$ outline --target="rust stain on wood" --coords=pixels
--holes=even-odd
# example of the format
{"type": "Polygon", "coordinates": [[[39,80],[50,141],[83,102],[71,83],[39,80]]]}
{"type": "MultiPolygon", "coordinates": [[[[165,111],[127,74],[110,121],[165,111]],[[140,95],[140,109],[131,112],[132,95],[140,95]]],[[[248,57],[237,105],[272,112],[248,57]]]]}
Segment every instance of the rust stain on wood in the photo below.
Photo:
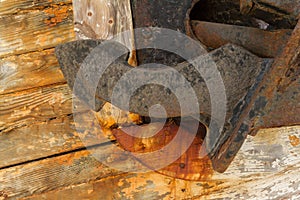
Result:
{"type": "MultiPolygon", "coordinates": [[[[4,57],[9,56],[15,54],[19,54],[43,50],[44,49],[51,48],[61,43],[73,40],[75,36],[74,34],[73,27],[74,27],[72,22],[73,16],[72,12],[68,12],[68,17],[64,18],[64,14],[58,15],[58,21],[63,20],[55,26],[50,26],[44,21],[50,18],[54,18],[56,20],[55,16],[51,13],[49,9],[46,9],[47,12],[43,12],[46,10],[38,10],[31,12],[22,14],[10,15],[4,16],[0,18],[0,40],[2,45],[0,47],[0,57],[4,57]]],[[[65,5],[64,8],[72,9],[71,5],[65,5]]],[[[48,24],[52,24],[49,21],[48,24]]]]}
{"type": "MultiPolygon", "coordinates": [[[[212,174],[211,180],[206,182],[193,182],[178,180],[161,175],[157,173],[116,175],[121,173],[106,167],[97,161],[86,151],[58,156],[0,170],[0,199],[14,199],[32,195],[29,199],[121,199],[200,199],[241,198],[245,196],[249,198],[283,198],[299,197],[299,148],[299,127],[288,128],[265,130],[255,138],[249,137],[226,173],[222,175],[216,173],[212,174]]],[[[65,12],[60,13],[53,4],[63,7],[72,6],[64,4],[70,0],[40,0],[36,1],[24,0],[16,1],[1,0],[0,5],[0,14],[10,14],[0,19],[0,40],[4,46],[0,47],[1,57],[6,57],[0,61],[0,71],[4,73],[0,88],[0,127],[2,131],[0,135],[0,146],[9,147],[0,149],[1,167],[41,158],[82,148],[82,144],[78,137],[78,133],[74,132],[74,125],[70,116],[71,110],[71,95],[66,85],[50,86],[46,85],[64,82],[53,55],[53,50],[40,51],[41,49],[50,48],[59,43],[74,39],[73,26],[72,21],[65,18],[65,12]],[[8,55],[27,53],[22,55],[7,57],[8,55]],[[27,141],[34,140],[28,145],[27,141]],[[41,52],[28,53],[35,51],[41,52]]],[[[138,124],[140,120],[139,116],[121,113],[118,118],[111,118],[106,121],[105,116],[110,117],[108,110],[97,113],[99,121],[108,128],[121,124],[128,124],[130,119],[138,124]]],[[[93,131],[85,137],[90,137],[90,144],[100,142],[93,131]]],[[[101,150],[103,155],[109,157],[105,152],[111,146],[107,146],[101,150]]],[[[93,122],[87,122],[85,126],[93,126],[93,122]]],[[[115,25],[116,21],[112,20],[110,24],[115,25]]],[[[163,173],[171,172],[167,168],[163,173]]],[[[180,166],[181,160],[176,165],[180,166]]]]}
{"type": "Polygon", "coordinates": [[[78,152],[74,154],[68,154],[62,157],[59,157],[55,160],[58,165],[62,165],[68,167],[66,166],[71,166],[75,164],[76,162],[77,161],[81,159],[90,155],[91,154],[87,151],[80,151],[82,152],[78,152]]]}
{"type": "Polygon", "coordinates": [[[106,103],[103,107],[99,112],[95,113],[100,125],[103,129],[107,129],[110,130],[110,129],[118,127],[120,125],[124,126],[123,125],[127,126],[131,124],[141,124],[142,122],[142,120],[140,116],[136,114],[123,111],[122,111],[118,108],[110,104],[106,103]]]}
{"type": "Polygon", "coordinates": [[[41,10],[52,5],[64,5],[72,3],[72,1],[70,0],[20,0],[16,1],[6,0],[2,0],[0,3],[0,14],[1,16],[6,15],[11,15],[19,13],[27,13],[38,10],[41,10]]]}
{"type": "MultiPolygon", "coordinates": [[[[127,127],[112,130],[112,132],[122,148],[127,151],[137,153],[147,153],[157,151],[162,149],[171,142],[174,142],[174,137],[178,134],[179,126],[172,122],[166,124],[160,123],[155,123],[148,125],[127,127]],[[147,135],[155,133],[154,137],[147,135]],[[129,135],[133,133],[136,137],[129,135]]],[[[203,141],[203,132],[206,132],[204,125],[200,126],[197,134],[192,143],[188,148],[177,160],[161,169],[157,170],[159,173],[173,177],[189,180],[208,180],[212,177],[213,173],[212,165],[210,160],[207,155],[200,159],[200,153],[203,141]]],[[[171,152],[171,154],[176,152],[185,147],[179,142],[171,152]]],[[[164,153],[160,157],[158,162],[162,162],[172,155],[164,153]]],[[[182,138],[190,137],[188,130],[184,130],[182,138]]],[[[146,163],[142,161],[140,161],[152,170],[151,162],[146,163]]],[[[157,158],[153,158],[153,162],[157,162],[157,158]]],[[[202,150],[203,155],[205,155],[205,150],[202,150]]]]}
{"type": "Polygon", "coordinates": [[[295,147],[299,145],[300,145],[300,138],[299,138],[295,135],[290,135],[289,137],[291,145],[295,147]]]}
{"type": "Polygon", "coordinates": [[[53,26],[57,25],[57,24],[62,22],[71,16],[72,16],[72,7],[67,6],[63,6],[53,5],[53,7],[49,8],[44,10],[45,14],[46,12],[48,17],[44,22],[49,26],[53,26]]]}

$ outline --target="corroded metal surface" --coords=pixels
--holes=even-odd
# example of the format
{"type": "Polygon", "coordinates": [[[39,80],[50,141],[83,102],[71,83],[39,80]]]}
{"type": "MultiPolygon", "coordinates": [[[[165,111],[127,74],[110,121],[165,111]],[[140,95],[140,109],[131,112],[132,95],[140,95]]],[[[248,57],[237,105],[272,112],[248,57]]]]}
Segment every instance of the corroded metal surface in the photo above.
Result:
{"type": "MultiPolygon", "coordinates": [[[[198,120],[188,119],[194,121],[189,121],[185,124],[189,126],[184,128],[183,133],[183,137],[189,137],[191,129],[198,128],[198,132],[194,141],[183,155],[171,164],[159,170],[153,169],[161,173],[172,177],[177,178],[188,180],[200,180],[204,181],[212,177],[213,171],[212,166],[209,156],[204,156],[203,158],[199,158],[199,153],[202,146],[203,142],[206,132],[206,127],[197,121],[198,120]]],[[[129,152],[142,153],[148,153],[162,149],[174,139],[179,128],[179,125],[173,121],[170,121],[165,124],[162,124],[158,122],[151,124],[149,129],[149,125],[144,125],[137,127],[127,127],[122,130],[120,129],[115,129],[112,131],[117,140],[122,148],[129,152]],[[147,133],[154,129],[159,129],[158,133],[151,137],[146,137],[147,133]],[[134,133],[140,137],[134,137],[127,134],[128,132],[134,133]]],[[[162,154],[159,159],[163,160],[173,155],[166,154],[162,154]]],[[[181,143],[178,141],[175,148],[183,148],[181,143]]],[[[173,149],[170,153],[176,152],[178,149],[173,149]]],[[[143,164],[147,165],[148,164],[141,161],[143,164]]],[[[152,169],[152,166],[147,166],[151,169],[152,169]]]]}
{"type": "MultiPolygon", "coordinates": [[[[299,24],[295,30],[281,56],[277,58],[269,72],[269,67],[272,61],[268,59],[262,59],[235,45],[230,44],[221,46],[228,41],[241,45],[260,56],[275,57],[282,47],[289,36],[289,29],[276,32],[265,32],[258,30],[259,24],[256,18],[260,20],[264,16],[263,22],[268,24],[267,30],[282,28],[293,28],[296,21],[295,12],[290,9],[276,9],[283,4],[252,1],[232,1],[228,0],[216,1],[203,1],[196,5],[203,10],[207,8],[206,12],[191,11],[191,20],[203,20],[211,22],[228,23],[234,25],[250,26],[256,28],[242,27],[240,33],[236,26],[230,26],[234,30],[230,30],[228,25],[223,25],[213,32],[222,36],[222,30],[228,38],[219,39],[220,44],[212,48],[220,48],[204,56],[211,57],[220,72],[224,82],[228,99],[226,121],[225,126],[217,143],[209,154],[214,170],[221,172],[225,171],[250,132],[255,132],[258,128],[298,124],[300,120],[298,116],[299,106],[299,24]],[[244,38],[236,38],[242,32],[249,35],[244,38]],[[271,42],[275,38],[281,38],[277,44],[271,42]],[[251,41],[253,34],[258,36],[251,41]],[[268,46],[266,49],[259,49],[263,46],[268,46]],[[226,34],[226,26],[229,30],[226,34]]],[[[160,104],[166,109],[168,117],[179,117],[192,115],[197,113],[204,117],[204,124],[210,116],[210,104],[209,93],[204,81],[191,65],[178,56],[155,49],[138,51],[138,64],[153,63],[161,63],[171,66],[186,78],[192,86],[201,105],[201,112],[192,109],[182,115],[176,96],[167,89],[156,85],[147,85],[138,89],[131,98],[129,108],[124,105],[125,100],[120,96],[113,103],[119,107],[144,116],[149,116],[149,108],[155,104],[160,104]]],[[[139,1],[132,0],[132,4],[134,24],[136,28],[141,27],[157,26],[163,28],[168,28],[186,33],[186,14],[196,1],[189,0],[183,1],[151,1],[147,0],[139,1]]],[[[94,99],[96,103],[95,110],[99,110],[106,101],[111,102],[112,89],[121,77],[132,69],[126,62],[126,55],[112,64],[105,72],[100,80],[95,95],[91,92],[89,84],[83,84],[80,89],[81,93],[80,98],[89,105],[94,99]]],[[[80,41],[59,46],[56,51],[64,74],[72,89],[74,80],[81,63],[88,53],[101,41],[80,41]]],[[[149,70],[155,71],[157,76],[163,76],[168,69],[161,67],[149,70]]],[[[179,94],[186,89],[179,83],[174,82],[174,87],[179,94]]],[[[203,69],[209,69],[210,63],[203,62],[203,69]]],[[[174,169],[168,168],[165,173],[174,173],[174,169]]],[[[144,32],[143,37],[147,37],[147,27],[144,32]]],[[[206,25],[202,30],[209,32],[206,25]]],[[[121,46],[115,46],[118,48],[127,51],[121,46]]],[[[216,45],[212,41],[210,45],[216,45]]],[[[92,68],[97,69],[96,65],[92,68]]],[[[208,23],[200,22],[207,25],[208,23]]]]}
{"type": "Polygon", "coordinates": [[[290,0],[286,1],[282,0],[201,0],[196,4],[191,13],[191,20],[197,20],[211,22],[222,23],[234,25],[254,27],[259,27],[258,21],[262,21],[268,24],[268,29],[273,30],[281,28],[288,29],[292,29],[296,25],[299,13],[299,0],[290,0]]]}
{"type": "MultiPolygon", "coordinates": [[[[143,36],[135,36],[138,37],[147,37],[148,31],[146,27],[154,27],[165,28],[181,32],[182,33],[186,33],[186,25],[187,11],[191,8],[193,0],[131,0],[134,28],[145,28],[143,36]]],[[[138,64],[151,63],[158,63],[170,65],[175,64],[184,60],[177,55],[157,49],[141,49],[137,51],[138,64]]]]}
{"type": "MultiPolygon", "coordinates": [[[[227,98],[227,108],[230,114],[235,107],[240,102],[242,103],[247,96],[249,88],[255,87],[257,81],[260,74],[264,74],[268,70],[269,60],[262,59],[235,45],[228,44],[204,56],[200,61],[202,62],[201,69],[208,70],[215,62],[223,80],[225,86],[227,98]]],[[[176,90],[172,92],[166,88],[154,84],[145,85],[137,90],[131,97],[129,111],[144,116],[149,116],[149,109],[152,105],[159,104],[165,108],[168,117],[178,117],[186,115],[200,114],[198,110],[190,110],[182,114],[182,110],[174,93],[181,94],[187,89],[185,84],[181,82],[172,81],[172,87],[176,90]]],[[[167,82],[173,79],[179,80],[179,74],[185,77],[193,88],[198,99],[198,102],[201,107],[201,112],[210,116],[211,108],[208,89],[203,78],[193,65],[187,62],[183,62],[173,67],[176,71],[171,71],[167,67],[141,68],[139,76],[132,80],[134,81],[152,79],[142,72],[147,72],[158,77],[167,82]]],[[[90,101],[95,99],[96,103],[95,111],[98,111],[103,106],[103,101],[111,102],[111,97],[114,89],[122,76],[133,69],[123,60],[114,63],[107,68],[100,79],[96,92],[96,97],[89,93],[91,86],[87,84],[83,86],[79,97],[89,105],[90,101]]],[[[86,40],[71,42],[57,47],[56,52],[64,74],[70,87],[73,88],[75,78],[79,69],[80,65],[83,61],[78,59],[85,57],[81,55],[83,51],[88,51],[99,44],[99,41],[86,40]],[[74,59],[77,63],[74,67],[74,59]]],[[[113,101],[114,105],[122,109],[127,109],[125,94],[125,90],[113,101]]],[[[95,57],[95,63],[99,63],[99,58],[95,57]]],[[[77,78],[84,83],[87,81],[77,78]]],[[[185,100],[190,101],[189,96],[185,100]]],[[[133,82],[128,85],[134,85],[133,82]]],[[[101,66],[93,66],[96,68],[101,66]]]]}
{"type": "Polygon", "coordinates": [[[268,23],[287,28],[293,26],[295,26],[297,22],[297,19],[300,13],[300,1],[298,0],[240,0],[240,7],[241,13],[247,15],[255,17],[259,19],[263,19],[268,23]]]}
{"type": "Polygon", "coordinates": [[[300,24],[299,22],[293,33],[283,52],[275,61],[272,67],[272,71],[268,74],[263,83],[263,87],[259,94],[251,111],[249,117],[252,122],[251,128],[255,130],[261,128],[276,127],[299,124],[300,120],[300,24]]]}
{"type": "Polygon", "coordinates": [[[279,57],[275,59],[269,73],[262,79],[249,104],[244,110],[240,117],[235,130],[229,135],[221,141],[217,151],[212,158],[212,162],[215,170],[222,172],[226,170],[243,143],[244,140],[247,134],[252,131],[253,135],[260,128],[271,127],[300,124],[300,114],[299,75],[300,31],[300,21],[296,27],[285,48],[279,57]]]}
{"type": "Polygon", "coordinates": [[[272,58],[277,56],[286,44],[291,34],[292,30],[288,29],[284,29],[273,31],[262,30],[257,28],[224,24],[214,23],[210,22],[196,21],[191,21],[192,27],[197,38],[205,45],[211,48],[215,49],[220,47],[228,43],[233,43],[242,46],[248,50],[259,56],[264,57],[270,57],[272,58]]]}
{"type": "MultiPolygon", "coordinates": [[[[205,56],[212,57],[212,61],[203,57],[203,60],[208,60],[208,62],[203,62],[202,68],[208,70],[214,60],[223,80],[226,89],[227,101],[227,111],[225,128],[221,135],[223,139],[231,135],[235,128],[244,109],[248,104],[252,97],[254,91],[264,75],[268,70],[270,64],[270,60],[264,60],[235,45],[230,44],[222,47],[205,56]]],[[[200,120],[202,120],[207,126],[209,122],[205,121],[206,117],[210,117],[211,109],[209,95],[205,82],[200,75],[191,64],[184,62],[173,67],[190,82],[197,96],[198,104],[202,106],[200,111],[194,110],[190,110],[183,114],[181,108],[175,95],[167,89],[156,85],[146,85],[138,89],[131,98],[129,107],[129,111],[145,116],[149,116],[149,109],[152,105],[159,104],[165,108],[168,117],[179,117],[186,115],[201,114],[200,120]]],[[[113,89],[123,75],[133,69],[126,63],[125,57],[123,61],[117,61],[107,68],[99,82],[96,92],[96,98],[90,92],[90,85],[83,85],[82,92],[78,97],[88,104],[90,103],[91,99],[96,101],[96,110],[100,109],[105,101],[111,102],[111,97],[113,89]],[[107,83],[110,82],[109,89],[107,83]]],[[[80,55],[84,50],[87,51],[99,44],[99,41],[77,41],[65,44],[57,47],[56,52],[68,83],[73,88],[74,80],[80,65],[76,64],[74,69],[74,59],[79,63],[83,63],[77,58],[84,58],[80,55]]],[[[123,100],[122,91],[114,103],[114,105],[122,109],[127,109],[126,104],[123,104],[129,101],[123,100]]],[[[163,74],[169,69],[155,67],[153,71],[164,80],[172,80],[163,74]]],[[[180,82],[174,82],[174,87],[178,93],[182,93],[186,88],[182,86],[180,82]]],[[[140,73],[137,81],[148,77],[139,77],[144,73],[140,73]]],[[[214,148],[211,155],[218,152],[218,148],[214,148]]],[[[94,63],[99,63],[98,57],[94,63]]],[[[178,76],[175,74],[170,74],[174,77],[178,76]]],[[[187,101],[190,97],[186,97],[187,101]]],[[[241,144],[244,141],[240,140],[241,144]]]]}
{"type": "MultiPolygon", "coordinates": [[[[56,56],[58,59],[61,69],[66,80],[70,88],[73,90],[73,89],[76,79],[77,74],[80,67],[84,60],[97,45],[101,44],[102,40],[84,40],[86,41],[79,42],[75,41],[74,43],[73,41],[71,46],[69,42],[68,44],[58,45],[55,50],[56,56]]],[[[105,103],[106,102],[99,98],[95,98],[96,110],[100,110],[104,105],[105,103]]],[[[82,99],[86,99],[83,95],[87,93],[86,88],[84,88],[80,91],[82,91],[82,99]]]]}

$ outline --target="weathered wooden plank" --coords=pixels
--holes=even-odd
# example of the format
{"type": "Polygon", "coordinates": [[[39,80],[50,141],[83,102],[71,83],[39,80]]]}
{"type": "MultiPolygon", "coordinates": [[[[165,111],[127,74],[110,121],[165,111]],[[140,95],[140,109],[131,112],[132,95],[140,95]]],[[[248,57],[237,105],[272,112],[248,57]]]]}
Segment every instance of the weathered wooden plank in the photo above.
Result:
{"type": "MultiPolygon", "coordinates": [[[[66,115],[54,118],[50,120],[39,122],[34,121],[32,124],[19,128],[15,128],[8,132],[0,134],[0,168],[6,167],[21,163],[39,159],[63,153],[69,152],[90,146],[102,144],[108,142],[105,138],[114,139],[112,136],[111,131],[105,128],[101,129],[99,123],[105,122],[109,124],[103,124],[103,127],[109,127],[117,123],[125,124],[130,122],[119,121],[115,118],[101,118],[101,113],[97,113],[87,110],[76,114],[76,127],[74,120],[73,115],[66,115]],[[84,138],[84,142],[82,142],[82,138],[84,138]]],[[[122,117],[119,119],[126,119],[128,118],[122,117]]]]}
{"type": "Polygon", "coordinates": [[[212,179],[198,182],[192,181],[187,181],[166,177],[153,172],[142,174],[127,174],[70,186],[39,195],[35,195],[25,199],[90,199],[191,199],[239,199],[243,198],[252,199],[298,199],[300,196],[300,185],[299,181],[300,175],[300,161],[299,157],[300,149],[300,126],[284,128],[263,130],[254,137],[249,137],[243,146],[232,164],[225,174],[219,174],[215,173],[212,179]]]}
{"type": "MultiPolygon", "coordinates": [[[[286,127],[260,130],[258,134],[253,137],[249,136],[236,157],[232,163],[227,171],[221,175],[230,176],[235,176],[237,175],[242,178],[246,178],[246,177],[255,179],[256,177],[265,176],[271,174],[283,172],[285,170],[291,165],[295,165],[300,164],[300,158],[298,155],[300,152],[300,144],[297,140],[297,138],[300,138],[300,126],[295,126],[293,127],[286,127]]],[[[218,177],[222,177],[219,174],[218,177]]]]}
{"type": "MultiPolygon", "coordinates": [[[[5,134],[0,134],[0,168],[11,166],[20,163],[47,157],[56,154],[72,151],[78,149],[85,147],[81,141],[77,131],[76,131],[72,116],[65,116],[60,118],[59,118],[29,126],[13,130],[5,134]]],[[[96,135],[89,134],[86,138],[92,144],[98,144],[102,142],[98,141],[96,135]]],[[[91,123],[87,121],[87,125],[91,125],[91,123]]]]}
{"type": "MultiPolygon", "coordinates": [[[[23,197],[30,195],[57,189],[63,187],[99,179],[110,176],[122,173],[105,166],[98,161],[86,150],[75,152],[53,158],[46,159],[22,165],[1,170],[0,173],[0,194],[12,199],[23,197]]],[[[105,151],[107,147],[98,147],[105,151]]],[[[104,152],[103,152],[104,159],[108,155],[104,152]]]]}
{"type": "Polygon", "coordinates": [[[36,52],[14,56],[7,57],[0,60],[0,95],[12,92],[33,88],[54,84],[59,83],[64,83],[65,81],[60,69],[56,58],[54,54],[54,49],[50,49],[39,52],[36,52]]]}
{"type": "MultiPolygon", "coordinates": [[[[72,92],[66,84],[60,85],[52,85],[45,87],[38,88],[2,95],[0,95],[0,133],[5,133],[11,131],[13,129],[48,121],[55,118],[59,118],[73,113],[72,104],[73,103],[72,96],[72,92]]],[[[137,115],[121,111],[115,107],[112,108],[107,104],[96,116],[103,128],[109,128],[118,124],[128,124],[130,123],[137,124],[141,123],[141,118],[137,115]]],[[[78,112],[89,110],[84,103],[75,103],[80,106],[75,110],[78,112]]]]}
{"type": "Polygon", "coordinates": [[[108,178],[97,181],[64,188],[44,194],[23,198],[29,200],[51,199],[56,200],[62,199],[66,200],[79,199],[100,200],[123,199],[144,199],[155,200],[160,199],[164,200],[173,199],[209,199],[213,200],[224,199],[297,199],[300,197],[298,177],[299,179],[299,168],[289,170],[284,174],[271,176],[257,180],[244,181],[232,180],[227,182],[223,181],[209,182],[194,182],[174,179],[153,173],[141,174],[131,174],[108,178]],[[287,180],[290,177],[294,178],[287,180]]]}
{"type": "MultiPolygon", "coordinates": [[[[121,1],[117,0],[91,0],[85,1],[77,0],[73,0],[75,30],[77,39],[102,39],[107,40],[111,39],[115,36],[125,31],[128,31],[128,35],[120,37],[119,41],[132,49],[135,49],[134,44],[133,24],[132,19],[131,8],[129,0],[125,0],[121,1]]],[[[132,51],[128,62],[133,66],[137,66],[135,51],[132,51]]]]}
{"type": "Polygon", "coordinates": [[[75,35],[73,31],[73,25],[72,21],[73,17],[72,11],[72,7],[70,4],[60,6],[54,5],[50,7],[43,10],[38,10],[23,14],[11,15],[0,17],[0,57],[3,57],[14,54],[19,54],[41,50],[54,47],[59,44],[65,42],[69,41],[74,39],[75,35]]]}
{"type": "Polygon", "coordinates": [[[28,11],[29,12],[35,9],[40,9],[56,4],[62,5],[64,4],[68,4],[72,2],[71,0],[21,0],[15,1],[7,0],[4,0],[0,1],[0,16],[11,14],[15,14],[19,12],[24,12],[28,11]]]}
{"type": "Polygon", "coordinates": [[[0,95],[0,132],[4,133],[14,129],[20,127],[36,123],[48,121],[53,118],[61,117],[72,113],[72,94],[70,90],[67,85],[59,85],[57,86],[52,86],[23,91],[4,95],[0,95]]]}
{"type": "Polygon", "coordinates": [[[70,89],[65,85],[44,87],[0,96],[0,168],[4,167],[61,153],[66,152],[85,147],[81,141],[79,136],[78,129],[89,133],[85,138],[89,146],[102,143],[105,141],[98,138],[97,134],[100,129],[99,122],[103,127],[104,133],[110,134],[109,128],[118,124],[140,123],[140,119],[137,115],[120,112],[112,117],[111,108],[106,106],[98,113],[90,111],[83,104],[77,109],[76,117],[83,123],[77,123],[77,129],[73,120],[72,99],[72,95],[70,89]],[[96,128],[91,130],[91,127],[96,128]]]}
{"type": "MultiPolygon", "coordinates": [[[[132,49],[128,61],[129,65],[136,66],[137,64],[137,59],[136,59],[132,18],[130,1],[128,0],[121,1],[117,0],[90,0],[86,1],[78,0],[73,0],[74,18],[76,38],[79,39],[100,39],[107,40],[111,39],[116,35],[120,34],[125,31],[128,31],[126,36],[118,37],[119,41],[132,49]]],[[[98,118],[102,126],[108,128],[114,126],[117,122],[124,123],[130,122],[140,124],[141,119],[138,115],[132,114],[126,111],[121,110],[107,102],[98,114],[98,118]],[[119,113],[118,118],[113,117],[111,113],[119,113]]]]}
{"type": "Polygon", "coordinates": [[[149,200],[166,199],[182,199],[186,198],[191,197],[189,194],[190,192],[188,187],[192,185],[195,188],[199,188],[195,191],[197,195],[205,187],[196,185],[197,181],[193,184],[189,182],[181,180],[178,180],[157,174],[158,173],[148,173],[144,174],[129,174],[112,177],[93,182],[67,187],[60,190],[55,191],[40,195],[37,195],[23,199],[31,200],[46,199],[51,199],[55,200],[62,199],[70,200],[74,199],[87,199],[94,200],[99,199],[103,200],[120,199],[145,199],[149,200]]]}

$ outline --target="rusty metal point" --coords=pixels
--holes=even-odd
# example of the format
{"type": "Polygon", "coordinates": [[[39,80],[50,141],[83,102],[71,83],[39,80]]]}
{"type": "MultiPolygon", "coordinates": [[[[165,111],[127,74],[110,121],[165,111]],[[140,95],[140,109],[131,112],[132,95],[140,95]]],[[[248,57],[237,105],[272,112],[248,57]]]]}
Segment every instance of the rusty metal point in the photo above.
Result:
{"type": "MultiPolygon", "coordinates": [[[[222,1],[214,0],[210,1],[176,0],[151,1],[147,0],[139,1],[131,0],[135,28],[144,27],[157,27],[168,28],[188,34],[187,26],[189,17],[187,14],[197,2],[201,5],[210,4],[212,13],[203,17],[213,17],[205,22],[192,18],[199,21],[191,23],[199,40],[208,46],[216,49],[208,54],[217,65],[224,82],[228,99],[226,121],[225,125],[218,140],[209,155],[214,171],[223,172],[227,169],[249,133],[253,133],[261,128],[300,124],[299,90],[300,80],[299,46],[300,42],[300,22],[291,34],[290,30],[268,31],[247,27],[241,27],[215,24],[214,18],[226,24],[226,16],[229,17],[231,25],[241,25],[239,19],[231,19],[232,16],[226,15],[227,11],[223,8],[224,3],[235,7],[229,11],[232,15],[241,16],[246,24],[253,25],[253,21],[247,19],[255,18],[260,19],[270,24],[271,29],[278,29],[277,25],[284,29],[292,29],[296,24],[300,9],[292,9],[300,6],[298,0],[283,5],[282,1],[273,0],[253,1],[246,0],[236,1],[222,1]],[[276,58],[273,64],[273,59],[264,59],[257,56],[276,58]],[[293,5],[285,8],[284,5],[293,5]],[[220,20],[218,16],[224,16],[220,20]],[[260,40],[262,36],[266,40],[260,40]]],[[[139,64],[160,61],[170,65],[190,81],[201,105],[205,105],[201,111],[191,111],[185,115],[201,114],[204,125],[209,122],[211,108],[208,90],[201,76],[195,70],[192,65],[178,57],[158,50],[137,51],[139,64]]],[[[165,88],[149,85],[139,89],[132,97],[131,103],[128,110],[143,116],[148,116],[148,108],[154,104],[160,104],[165,107],[168,117],[182,117],[176,97],[165,88]],[[149,96],[150,90],[153,95],[149,96]]],[[[83,95],[78,97],[89,106],[92,100],[96,102],[94,108],[97,112],[105,102],[111,102],[111,90],[121,77],[132,68],[126,63],[126,55],[109,66],[98,84],[96,94],[92,94],[88,84],[83,84],[81,90],[83,95]],[[108,80],[112,85],[107,85],[108,80]]],[[[92,49],[103,41],[87,40],[68,43],[57,47],[56,52],[61,68],[69,86],[73,88],[75,79],[81,64],[92,49]]],[[[114,102],[115,106],[125,109],[121,95],[119,101],[114,102]]],[[[209,63],[204,63],[203,67],[209,67],[209,63]]],[[[178,82],[177,89],[183,89],[178,82]]],[[[162,72],[166,69],[155,69],[162,72]]],[[[206,137],[214,137],[208,133],[206,137]]],[[[195,15],[195,9],[190,15],[195,15]]],[[[120,46],[117,48],[124,49],[120,46]]]]}

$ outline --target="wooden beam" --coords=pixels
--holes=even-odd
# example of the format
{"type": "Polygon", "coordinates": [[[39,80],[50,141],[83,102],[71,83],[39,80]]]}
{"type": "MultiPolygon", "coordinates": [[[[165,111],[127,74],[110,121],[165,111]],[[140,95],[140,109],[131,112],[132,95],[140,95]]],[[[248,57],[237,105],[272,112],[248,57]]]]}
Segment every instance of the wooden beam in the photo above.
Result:
{"type": "Polygon", "coordinates": [[[0,40],[1,44],[0,49],[0,58],[15,54],[19,54],[43,50],[44,49],[52,48],[61,43],[73,40],[75,36],[73,31],[73,27],[74,27],[72,22],[73,18],[72,8],[71,4],[61,6],[55,5],[46,8],[42,10],[38,10],[22,14],[4,16],[0,18],[0,40]]]}
{"type": "Polygon", "coordinates": [[[50,6],[56,5],[60,5],[69,4],[73,1],[69,0],[50,0],[52,1],[46,0],[20,0],[16,1],[6,0],[1,0],[0,3],[0,16],[6,15],[10,15],[22,12],[23,13],[27,12],[31,12],[34,10],[40,10],[50,6]]]}
{"type": "MultiPolygon", "coordinates": [[[[125,31],[129,31],[127,37],[121,37],[119,41],[132,49],[135,49],[134,41],[133,26],[131,8],[130,4],[130,0],[125,0],[121,1],[117,0],[89,0],[85,1],[79,0],[73,0],[75,30],[77,39],[102,39],[107,40],[111,39],[115,36],[125,31]]],[[[129,64],[133,66],[137,66],[135,51],[133,50],[130,55],[129,60],[129,64]]]]}
{"type": "Polygon", "coordinates": [[[63,85],[51,86],[39,88],[18,92],[2,95],[0,95],[0,131],[2,134],[11,130],[17,128],[34,124],[41,122],[46,122],[53,118],[58,118],[72,113],[72,97],[71,92],[67,85],[63,85]]]}
{"type": "MultiPolygon", "coordinates": [[[[0,134],[0,168],[4,168],[26,162],[31,162],[31,161],[70,152],[95,145],[100,145],[114,139],[110,130],[105,128],[101,130],[99,123],[104,127],[110,127],[117,123],[123,124],[127,124],[131,122],[138,123],[134,118],[122,116],[114,118],[110,117],[110,115],[105,113],[108,110],[104,109],[98,113],[88,110],[82,107],[82,112],[76,113],[76,127],[74,120],[73,115],[67,113],[71,112],[71,108],[64,110],[58,107],[61,101],[53,98],[54,104],[50,107],[47,102],[40,105],[35,100],[32,104],[36,109],[27,108],[24,112],[27,113],[24,117],[20,116],[13,118],[14,120],[6,123],[4,122],[3,130],[0,134]],[[54,112],[56,106],[58,110],[66,112],[59,114],[54,112]],[[123,119],[133,120],[131,121],[119,121],[123,119]],[[51,109],[49,110],[45,109],[48,105],[51,109]],[[17,128],[18,124],[23,127],[17,128]],[[84,137],[84,142],[81,141],[84,137]]],[[[8,114],[6,118],[1,116],[1,120],[7,119],[8,121],[12,118],[12,114],[8,114]]],[[[71,103],[69,98],[68,101],[67,106],[71,103]]],[[[61,93],[53,93],[52,95],[56,95],[61,93]]],[[[38,97],[40,100],[46,97],[38,97]]],[[[58,90],[61,91],[60,86],[58,90]]],[[[44,95],[47,97],[49,94],[44,95]]]]}
{"type": "Polygon", "coordinates": [[[0,95],[15,92],[32,88],[34,88],[60,83],[65,83],[65,80],[61,71],[58,63],[56,58],[54,54],[54,49],[50,49],[42,51],[7,57],[0,60],[1,77],[0,82],[0,95]]]}
{"type": "Polygon", "coordinates": [[[85,183],[73,185],[46,193],[25,198],[30,200],[41,199],[72,199],[76,198],[83,199],[141,199],[233,199],[241,198],[254,199],[298,199],[300,196],[300,188],[299,184],[300,172],[300,161],[299,157],[300,149],[300,126],[291,127],[263,130],[259,132],[257,136],[248,138],[227,171],[223,174],[215,173],[211,180],[199,181],[185,181],[168,177],[152,172],[141,174],[124,174],[85,183]]]}
{"type": "MultiPolygon", "coordinates": [[[[9,132],[4,134],[0,134],[0,158],[1,156],[0,164],[0,168],[4,168],[10,166],[38,159],[44,158],[55,155],[80,149],[85,147],[80,138],[80,134],[76,131],[72,115],[58,118],[46,122],[42,122],[29,126],[13,130],[9,132]]],[[[86,135],[85,139],[89,141],[90,145],[101,144],[101,141],[99,141],[96,134],[91,133],[91,134],[86,135]]],[[[90,121],[86,121],[86,126],[91,126],[93,123],[90,121]]]]}
{"type": "MultiPolygon", "coordinates": [[[[122,173],[105,166],[97,160],[86,150],[76,152],[72,153],[25,164],[18,166],[0,170],[0,195],[5,195],[9,198],[14,198],[14,199],[53,190],[71,185],[78,184],[94,180],[101,179],[105,177],[116,175],[122,173]]],[[[108,154],[104,152],[110,148],[100,146],[102,153],[103,158],[107,158],[108,154]]]]}
{"type": "MultiPolygon", "coordinates": [[[[125,31],[128,31],[128,37],[119,37],[119,42],[124,44],[132,49],[128,61],[131,66],[136,66],[137,62],[135,50],[132,15],[131,10],[130,0],[118,1],[120,0],[89,0],[85,1],[81,0],[73,0],[74,20],[76,37],[78,40],[87,39],[99,39],[108,40],[125,31]]],[[[98,118],[102,126],[109,128],[117,123],[132,122],[133,124],[140,123],[140,116],[121,110],[107,102],[98,114],[98,118]],[[112,111],[119,113],[118,119],[112,116],[112,111]]]]}

